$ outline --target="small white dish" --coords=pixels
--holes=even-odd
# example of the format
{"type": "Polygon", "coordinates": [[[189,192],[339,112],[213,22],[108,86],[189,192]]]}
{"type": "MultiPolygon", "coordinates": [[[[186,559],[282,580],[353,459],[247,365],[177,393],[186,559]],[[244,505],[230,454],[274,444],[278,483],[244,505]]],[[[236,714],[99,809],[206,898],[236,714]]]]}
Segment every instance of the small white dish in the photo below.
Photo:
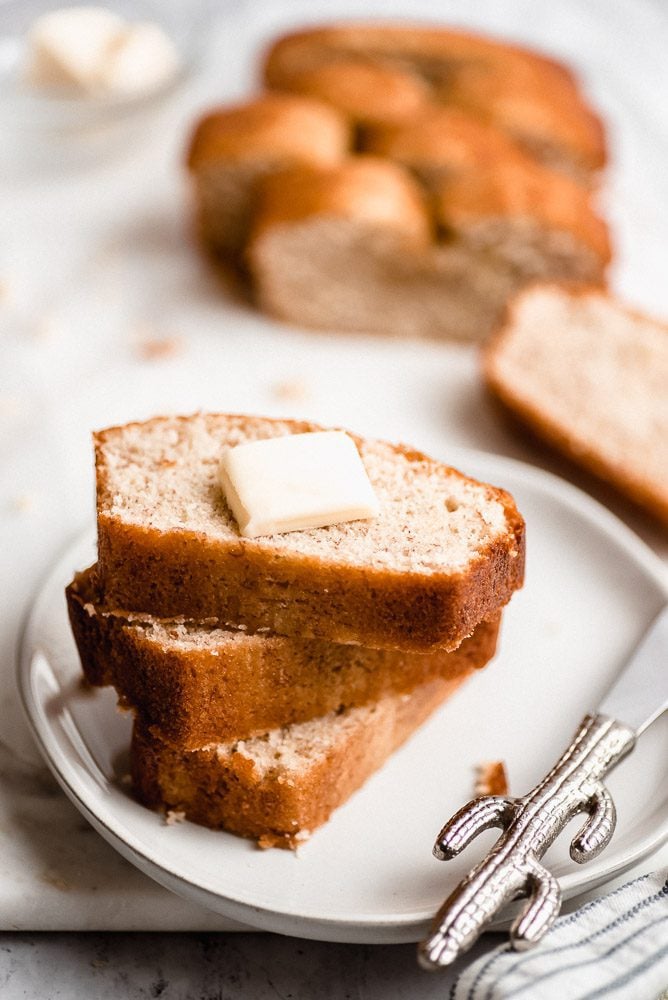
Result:
{"type": "MultiPolygon", "coordinates": [[[[255,928],[322,940],[377,943],[415,941],[423,935],[432,916],[452,887],[489,846],[495,834],[485,834],[455,861],[439,864],[430,853],[443,821],[472,795],[475,764],[496,758],[506,761],[512,793],[523,794],[544,774],[568,742],[584,713],[595,708],[667,596],[663,565],[621,522],[584,494],[552,476],[512,461],[477,452],[449,452],[447,461],[511,491],[527,521],[528,564],[526,585],[505,612],[499,653],[494,663],[474,677],[296,854],[279,850],[261,851],[243,839],[186,823],[167,826],[161,818],[133,801],[124,783],[131,719],[115,711],[112,691],[85,691],[79,683],[79,664],[67,621],[63,589],[75,571],[95,560],[93,533],[74,543],[50,572],[34,602],[20,649],[19,685],[30,725],[47,761],[64,790],[93,826],[136,867],[181,896],[255,928]]],[[[567,898],[600,884],[634,864],[668,840],[668,718],[663,717],[644,734],[632,755],[610,776],[608,784],[618,808],[618,827],[611,845],[594,861],[580,868],[568,858],[569,829],[546,856],[567,898]]]]}
{"type": "Polygon", "coordinates": [[[123,149],[130,138],[136,141],[151,130],[151,124],[176,92],[199,72],[215,22],[222,12],[211,0],[165,3],[158,0],[101,0],[97,4],[122,17],[129,23],[147,21],[158,25],[173,42],[179,57],[179,68],[164,81],[145,92],[134,94],[94,94],[84,95],[45,91],[31,86],[24,78],[27,34],[38,17],[56,9],[76,5],[67,0],[5,0],[0,5],[0,128],[12,137],[13,146],[20,145],[21,160],[57,165],[85,163],[114,149],[123,149]]]}

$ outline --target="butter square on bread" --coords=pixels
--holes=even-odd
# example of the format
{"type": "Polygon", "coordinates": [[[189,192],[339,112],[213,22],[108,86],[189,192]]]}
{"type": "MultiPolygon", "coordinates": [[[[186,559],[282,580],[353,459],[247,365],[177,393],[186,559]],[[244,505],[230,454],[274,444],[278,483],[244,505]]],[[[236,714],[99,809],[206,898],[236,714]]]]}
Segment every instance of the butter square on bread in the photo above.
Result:
{"type": "Polygon", "coordinates": [[[221,486],[243,536],[251,537],[321,527],[342,522],[373,517],[378,513],[378,502],[354,443],[343,431],[323,431],[276,437],[250,442],[226,449],[220,467],[221,486]]]}
{"type": "Polygon", "coordinates": [[[381,507],[375,518],[256,538],[242,538],[217,481],[222,449],[251,441],[324,430],[309,422],[202,413],[187,417],[160,417],[99,432],[96,436],[99,572],[105,599],[111,606],[166,617],[205,619],[288,635],[383,648],[424,651],[455,648],[483,621],[491,619],[522,584],[524,565],[524,522],[511,497],[502,490],[477,481],[411,448],[353,437],[381,507]]]}

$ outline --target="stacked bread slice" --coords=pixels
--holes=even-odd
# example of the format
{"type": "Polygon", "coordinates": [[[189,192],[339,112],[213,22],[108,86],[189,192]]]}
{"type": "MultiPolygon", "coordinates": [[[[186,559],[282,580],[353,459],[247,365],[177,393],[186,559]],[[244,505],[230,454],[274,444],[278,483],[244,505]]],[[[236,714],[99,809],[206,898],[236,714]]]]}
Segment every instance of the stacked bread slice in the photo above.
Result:
{"type": "Polygon", "coordinates": [[[241,537],[217,479],[223,449],[249,441],[320,430],[311,423],[214,414],[198,414],[112,428],[96,435],[99,552],[97,566],[77,575],[66,591],[70,616],[86,679],[94,685],[114,685],[121,703],[135,711],[132,768],[135,791],[145,804],[184,813],[190,819],[257,839],[263,845],[293,846],[324,821],[471,672],[485,665],[494,653],[501,609],[523,581],[524,525],[511,497],[408,448],[355,438],[355,443],[382,507],[376,518],[253,538],[241,537]]]}
{"type": "Polygon", "coordinates": [[[481,340],[492,330],[508,297],[533,279],[602,284],[610,255],[607,228],[598,213],[592,191],[605,160],[604,132],[570,71],[537,53],[472,34],[423,26],[351,23],[304,31],[278,39],[267,54],[262,74],[266,91],[242,104],[218,108],[200,119],[189,143],[188,164],[194,187],[198,235],[212,256],[241,270],[259,307],[280,319],[306,326],[404,336],[481,340]]]}

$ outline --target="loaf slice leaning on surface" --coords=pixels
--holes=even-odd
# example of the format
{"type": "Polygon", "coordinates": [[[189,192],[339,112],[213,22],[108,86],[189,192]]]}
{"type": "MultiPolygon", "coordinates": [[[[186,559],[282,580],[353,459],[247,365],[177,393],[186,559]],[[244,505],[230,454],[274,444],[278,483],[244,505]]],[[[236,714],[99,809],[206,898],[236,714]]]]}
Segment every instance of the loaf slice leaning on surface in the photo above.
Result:
{"type": "Polygon", "coordinates": [[[612,296],[591,288],[575,292],[551,285],[538,285],[523,292],[510,303],[504,321],[483,352],[483,374],[490,392],[517,418],[539,436],[591,472],[604,479],[668,524],[668,327],[617,303],[612,296]]]}
{"type": "Polygon", "coordinates": [[[261,847],[295,847],[326,821],[334,810],[349,798],[464,680],[464,676],[450,680],[436,679],[420,686],[410,694],[387,696],[370,706],[360,707],[275,730],[251,740],[212,744],[191,752],[177,750],[155,738],[139,720],[135,722],[131,754],[133,785],[138,798],[147,806],[182,812],[191,821],[258,840],[261,847]]]}
{"type": "Polygon", "coordinates": [[[279,634],[418,651],[456,648],[481,622],[492,617],[522,584],[524,568],[524,522],[508,492],[478,482],[410,448],[379,441],[353,438],[382,507],[376,518],[250,539],[241,537],[218,483],[218,466],[225,447],[256,439],[322,430],[310,422],[215,414],[197,414],[186,417],[160,417],[102,431],[95,435],[97,482],[99,571],[104,601],[111,607],[148,612],[158,617],[215,618],[219,623],[273,631],[279,634]]]}
{"type": "Polygon", "coordinates": [[[114,685],[122,703],[137,710],[150,732],[163,741],[183,749],[195,749],[209,742],[246,738],[268,730],[377,700],[388,694],[404,693],[433,678],[453,679],[486,665],[495,652],[500,617],[481,624],[454,652],[407,653],[239,631],[210,625],[128,616],[107,609],[97,601],[94,570],[78,574],[66,590],[69,615],[86,681],[96,686],[114,685]]]}

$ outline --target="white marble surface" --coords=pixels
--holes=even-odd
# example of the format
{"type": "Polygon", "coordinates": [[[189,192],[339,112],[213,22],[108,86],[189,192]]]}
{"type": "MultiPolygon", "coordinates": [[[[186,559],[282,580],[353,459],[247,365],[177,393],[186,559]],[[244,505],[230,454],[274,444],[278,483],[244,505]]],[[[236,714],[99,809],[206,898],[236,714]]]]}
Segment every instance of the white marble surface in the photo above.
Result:
{"type": "Polygon", "coordinates": [[[94,834],[46,773],[25,727],[14,690],[14,657],[23,615],[38,581],[58,550],[93,516],[89,432],[94,427],[163,410],[246,409],[250,396],[268,413],[302,414],[390,437],[402,438],[403,414],[420,415],[434,442],[476,447],[522,458],[572,479],[606,503],[665,557],[666,536],[614,495],[500,428],[479,387],[473,351],[432,345],[399,347],[360,339],[359,350],[397,353],[397,379],[390,385],[361,386],[337,358],[339,342],[259,323],[241,307],[226,302],[189,244],[180,160],[185,132],[197,108],[248,92],[259,44],[279,27],[338,14],[404,13],[472,25],[548,49],[575,64],[609,123],[614,165],[605,194],[619,255],[613,278],[620,293],[641,306],[668,316],[668,286],[665,279],[668,132],[664,104],[668,23],[661,3],[598,0],[546,3],[390,2],[255,4],[229,5],[206,70],[148,129],[99,160],[55,166],[48,155],[37,160],[14,142],[0,144],[2,239],[0,246],[0,340],[4,357],[0,375],[0,816],[0,928],[23,933],[3,937],[0,953],[0,992],[3,997],[66,996],[258,997],[283,996],[429,997],[443,994],[446,983],[415,972],[412,948],[345,947],[258,936],[36,936],[27,932],[52,930],[209,931],[227,926],[221,919],[175,898],[143,877],[94,834]],[[433,375],[417,397],[404,398],[401,373],[415,350],[430,352],[433,375]],[[219,340],[219,316],[222,309],[235,312],[234,356],[247,358],[247,368],[227,365],[230,344],[219,340]],[[142,353],[148,338],[173,339],[175,354],[146,360],[142,353]],[[297,378],[308,391],[300,402],[282,401],[276,385],[297,378]],[[328,378],[311,379],[313,352],[328,360],[328,378]]]}

